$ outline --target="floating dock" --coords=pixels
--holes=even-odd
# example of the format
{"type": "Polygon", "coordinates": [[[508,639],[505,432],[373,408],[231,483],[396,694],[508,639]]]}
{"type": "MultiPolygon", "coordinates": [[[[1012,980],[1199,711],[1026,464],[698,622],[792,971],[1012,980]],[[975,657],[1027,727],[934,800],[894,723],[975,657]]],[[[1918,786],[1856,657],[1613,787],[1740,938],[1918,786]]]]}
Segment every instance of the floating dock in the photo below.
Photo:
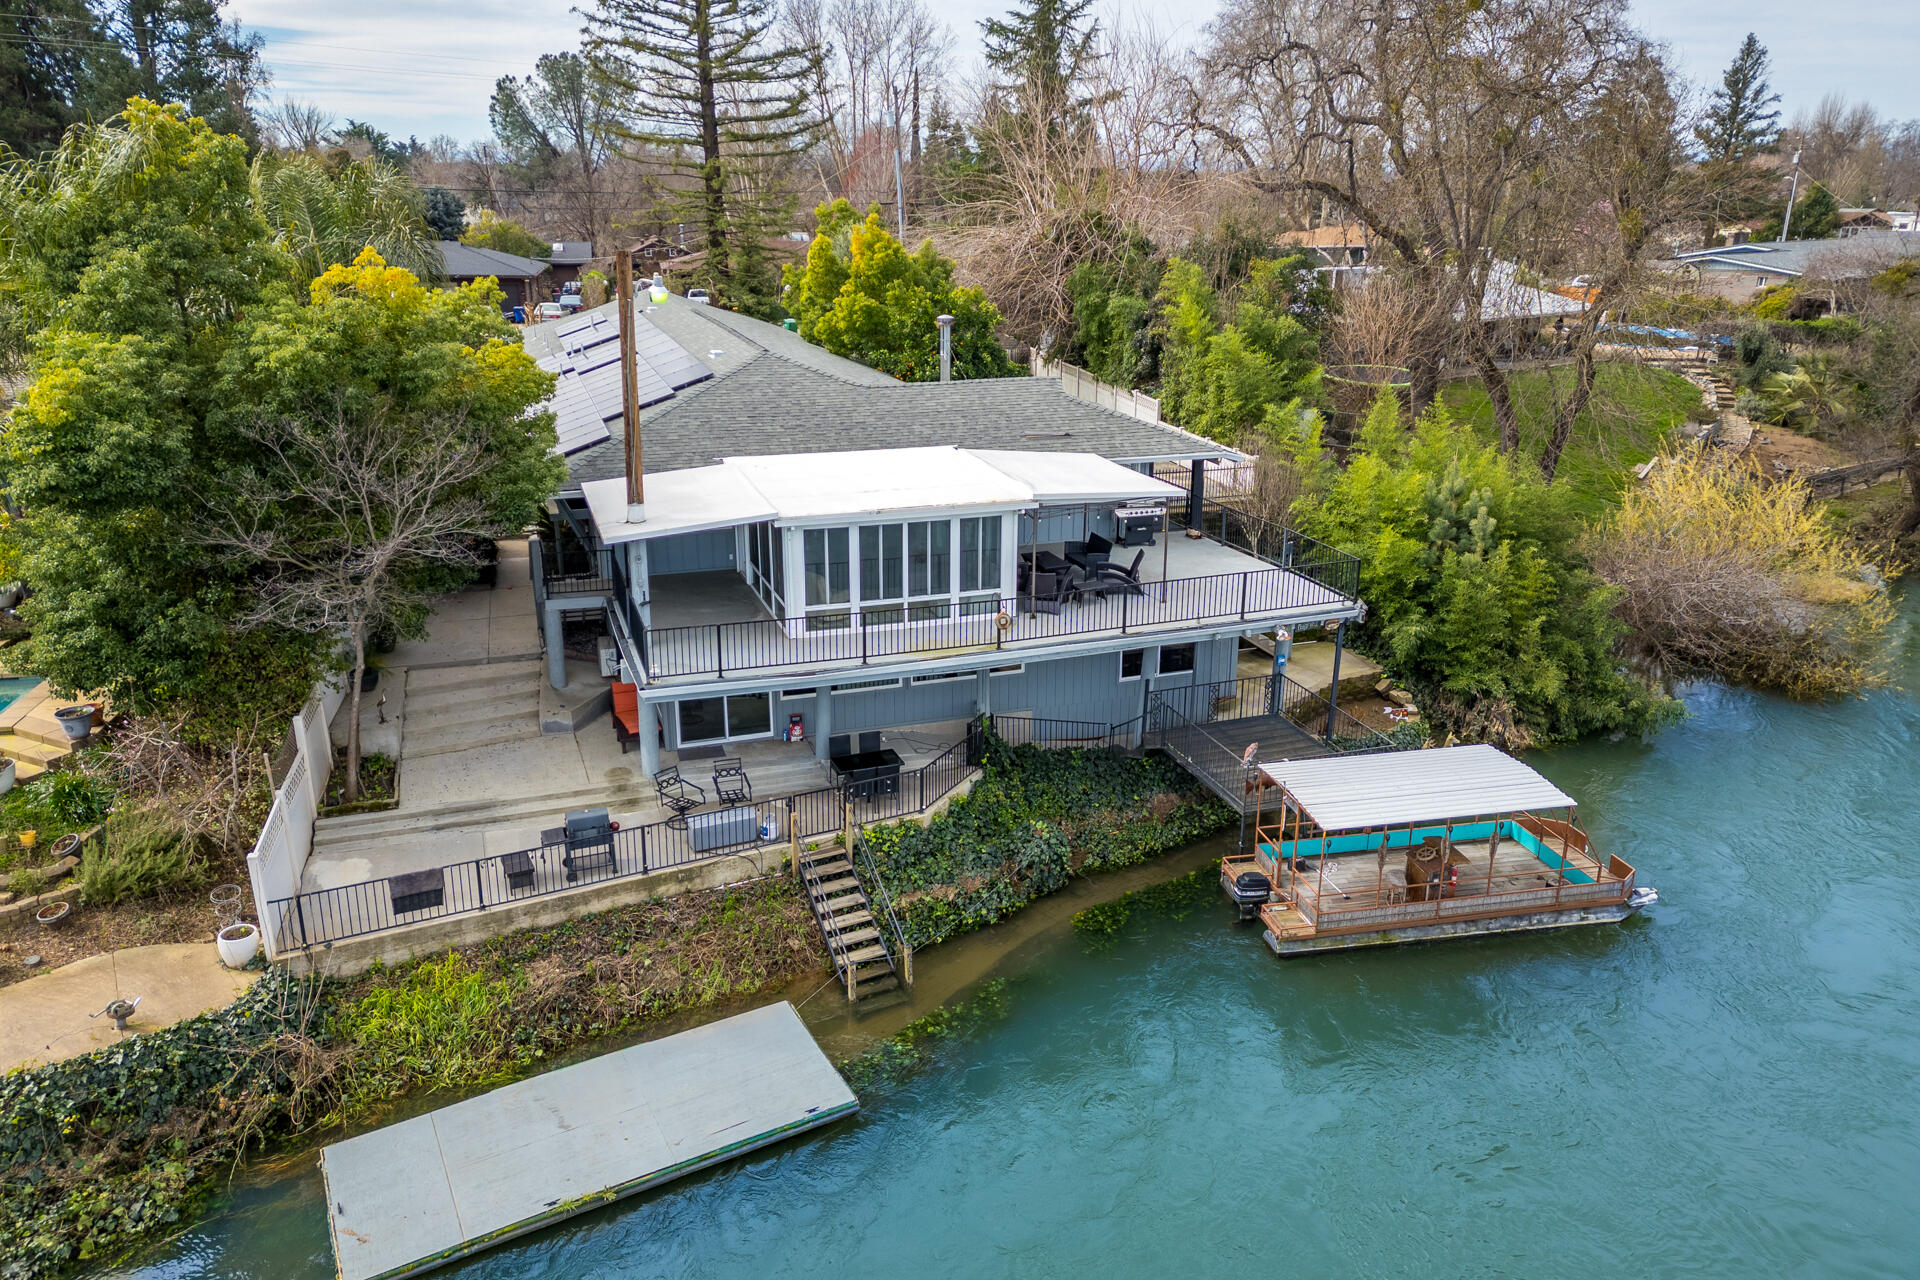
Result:
{"type": "Polygon", "coordinates": [[[853,1113],[859,1104],[789,1004],[784,1002],[557,1070],[325,1148],[321,1154],[332,1239],[340,1280],[374,1280],[418,1274],[618,1199],[853,1113]]]}

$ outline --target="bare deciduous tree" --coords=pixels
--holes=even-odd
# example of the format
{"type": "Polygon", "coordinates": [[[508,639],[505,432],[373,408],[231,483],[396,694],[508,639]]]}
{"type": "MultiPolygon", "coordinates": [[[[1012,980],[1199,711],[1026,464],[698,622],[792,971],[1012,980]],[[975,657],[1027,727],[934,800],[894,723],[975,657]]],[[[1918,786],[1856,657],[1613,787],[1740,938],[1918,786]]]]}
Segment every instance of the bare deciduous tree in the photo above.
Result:
{"type": "Polygon", "coordinates": [[[353,409],[342,396],[304,420],[269,419],[251,427],[263,463],[232,480],[225,514],[209,528],[208,541],[246,557],[258,567],[258,601],[247,622],[341,636],[351,653],[351,679],[345,791],[349,802],[359,797],[360,695],[369,632],[426,604],[433,587],[420,581],[422,569],[476,565],[470,538],[501,535],[477,486],[494,464],[484,439],[467,430],[464,411],[415,422],[381,408],[353,409]]]}
{"type": "Polygon", "coordinates": [[[1416,405],[1437,392],[1442,354],[1451,350],[1482,370],[1506,447],[1517,445],[1517,424],[1482,307],[1499,258],[1514,259],[1552,189],[1544,182],[1577,136],[1580,113],[1641,48],[1626,25],[1622,0],[1492,0],[1476,5],[1433,5],[1386,0],[1352,4],[1323,0],[1239,0],[1223,13],[1189,97],[1189,120],[1262,190],[1318,196],[1366,228],[1378,245],[1375,262],[1404,278],[1409,289],[1430,302],[1421,309],[1434,331],[1411,347],[1409,362],[1416,405]]]}

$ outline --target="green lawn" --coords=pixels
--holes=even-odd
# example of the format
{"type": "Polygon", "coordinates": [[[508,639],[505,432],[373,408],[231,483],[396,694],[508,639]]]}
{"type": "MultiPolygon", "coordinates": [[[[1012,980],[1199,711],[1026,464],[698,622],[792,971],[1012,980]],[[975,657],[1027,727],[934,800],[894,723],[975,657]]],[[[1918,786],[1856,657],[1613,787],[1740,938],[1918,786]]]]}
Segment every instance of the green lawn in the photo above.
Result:
{"type": "MultiPolygon", "coordinates": [[[[1573,490],[1582,513],[1598,516],[1616,501],[1632,467],[1652,457],[1672,430],[1689,419],[1708,421],[1699,389],[1678,374],[1629,364],[1603,363],[1597,367],[1592,401],[1578,419],[1554,481],[1573,490]]],[[[1510,374],[1510,385],[1520,424],[1522,451],[1532,459],[1539,459],[1553,418],[1555,402],[1570,393],[1573,377],[1570,367],[1510,374]]],[[[1471,423],[1488,441],[1496,437],[1492,408],[1481,382],[1476,378],[1448,383],[1441,394],[1459,417],[1471,423]]]]}

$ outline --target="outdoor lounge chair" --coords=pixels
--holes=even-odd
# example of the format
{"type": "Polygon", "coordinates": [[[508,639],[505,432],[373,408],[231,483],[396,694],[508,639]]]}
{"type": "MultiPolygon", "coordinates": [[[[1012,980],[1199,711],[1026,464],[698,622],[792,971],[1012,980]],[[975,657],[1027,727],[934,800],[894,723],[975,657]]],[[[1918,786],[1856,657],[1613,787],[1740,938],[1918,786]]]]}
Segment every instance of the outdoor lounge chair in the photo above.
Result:
{"type": "Polygon", "coordinates": [[[612,719],[616,738],[624,755],[639,740],[640,718],[637,696],[637,685],[616,681],[611,685],[612,719]]]}
{"type": "Polygon", "coordinates": [[[1109,563],[1098,566],[1089,576],[1086,587],[1099,596],[1130,593],[1144,596],[1144,588],[1139,576],[1139,570],[1147,553],[1142,549],[1137,552],[1131,564],[1125,568],[1109,563]]]}
{"type": "Polygon", "coordinates": [[[676,825],[684,829],[686,825],[686,814],[706,802],[705,790],[681,777],[677,766],[669,766],[653,775],[661,806],[670,810],[673,816],[668,820],[669,825],[676,825]]]}
{"type": "Polygon", "coordinates": [[[1062,613],[1065,588],[1061,575],[1048,572],[1036,572],[1031,574],[1022,594],[1021,605],[1023,612],[1030,614],[1044,613],[1056,615],[1062,613]]]}
{"type": "Polygon", "coordinates": [[[1070,563],[1090,571],[1107,562],[1115,544],[1100,534],[1092,534],[1086,541],[1071,541],[1065,544],[1065,557],[1070,563]]]}
{"type": "Polygon", "coordinates": [[[738,805],[750,802],[753,798],[751,784],[740,757],[723,757],[714,761],[713,782],[716,798],[721,803],[738,805]]]}

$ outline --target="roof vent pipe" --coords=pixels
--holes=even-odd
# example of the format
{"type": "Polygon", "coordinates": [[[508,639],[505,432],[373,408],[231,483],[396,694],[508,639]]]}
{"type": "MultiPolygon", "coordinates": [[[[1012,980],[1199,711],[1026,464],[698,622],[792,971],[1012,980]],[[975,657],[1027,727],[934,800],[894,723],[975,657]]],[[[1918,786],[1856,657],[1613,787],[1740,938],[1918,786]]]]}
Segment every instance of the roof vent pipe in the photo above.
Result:
{"type": "Polygon", "coordinates": [[[940,331],[940,382],[945,383],[951,381],[951,366],[952,360],[951,337],[954,316],[944,314],[935,318],[940,331]]]}

